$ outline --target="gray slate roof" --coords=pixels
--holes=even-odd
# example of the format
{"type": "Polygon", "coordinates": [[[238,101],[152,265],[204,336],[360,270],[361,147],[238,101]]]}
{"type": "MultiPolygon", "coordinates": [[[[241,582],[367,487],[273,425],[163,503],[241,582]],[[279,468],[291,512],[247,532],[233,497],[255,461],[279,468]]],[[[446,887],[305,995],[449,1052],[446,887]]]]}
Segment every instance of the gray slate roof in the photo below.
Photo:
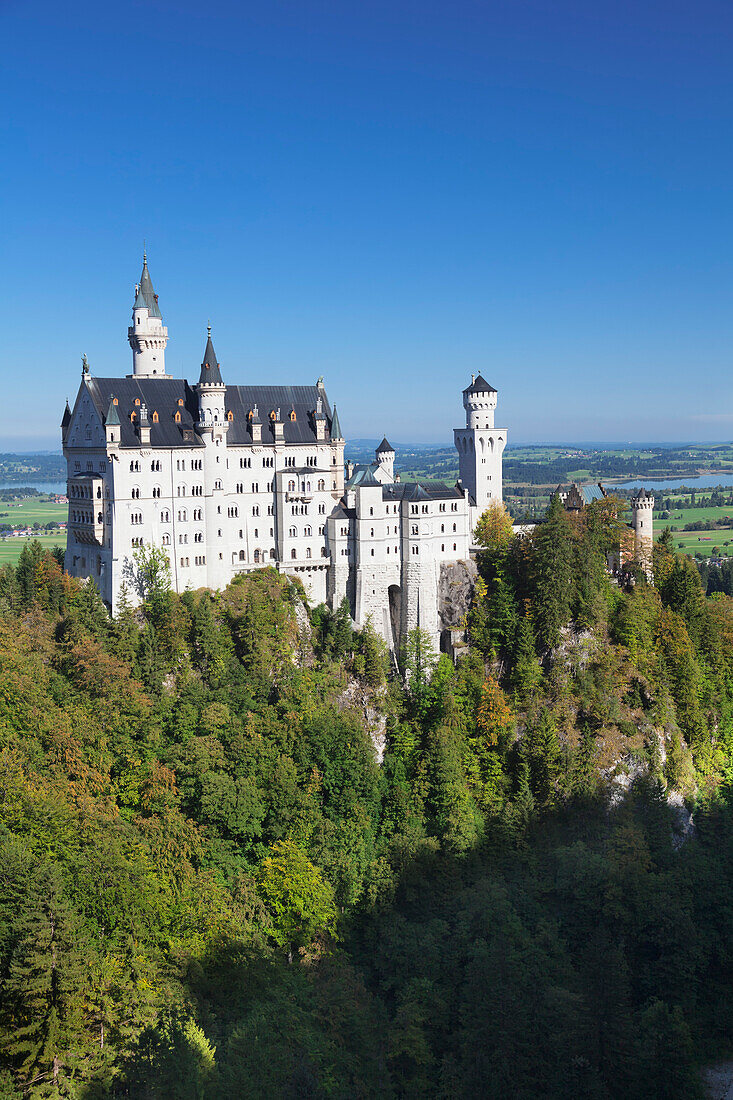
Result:
{"type": "Polygon", "coordinates": [[[154,291],[151,279],[148,270],[146,257],[144,257],[143,267],[139,287],[138,296],[135,303],[136,306],[141,296],[149,311],[149,316],[161,319],[161,314],[158,303],[158,298],[154,291]]]}
{"type": "Polygon", "coordinates": [[[381,453],[390,452],[394,453],[394,449],[385,436],[382,441],[376,450],[377,454],[381,453]]]}
{"type": "MultiPolygon", "coordinates": [[[[111,396],[118,397],[122,447],[139,447],[139,437],[129,415],[135,408],[135,397],[147,405],[149,420],[157,411],[159,420],[151,423],[151,447],[173,448],[193,445],[191,441],[184,441],[184,432],[193,430],[198,419],[198,400],[194,389],[183,379],[152,377],[142,378],[101,378],[87,375],[86,385],[101,419],[105,420],[111,396]],[[181,413],[181,423],[175,423],[175,412],[181,413]]],[[[252,444],[248,415],[257,404],[262,422],[262,443],[274,443],[274,429],[269,413],[279,408],[284,419],[283,430],[285,444],[316,443],[314,414],[320,392],[327,421],[331,424],[331,410],[325,394],[314,386],[226,386],[226,410],[234,415],[228,433],[228,444],[233,445],[252,444]],[[290,420],[288,414],[291,407],[296,412],[296,420],[290,420]]],[[[203,445],[198,436],[194,435],[193,444],[203,445]]]]}
{"type": "Polygon", "coordinates": [[[464,393],[474,393],[497,392],[493,386],[491,386],[480,373],[472,382],[470,386],[463,390],[464,393]]]}
{"type": "Polygon", "coordinates": [[[220,371],[220,367],[215,354],[211,337],[211,330],[209,326],[208,333],[208,337],[203,361],[201,367],[199,383],[205,383],[222,384],[222,377],[220,371]]]}
{"type": "Polygon", "coordinates": [[[396,501],[404,499],[410,500],[463,499],[463,494],[458,488],[449,486],[442,482],[419,483],[415,482],[400,482],[382,486],[382,496],[384,501],[396,501]]]}

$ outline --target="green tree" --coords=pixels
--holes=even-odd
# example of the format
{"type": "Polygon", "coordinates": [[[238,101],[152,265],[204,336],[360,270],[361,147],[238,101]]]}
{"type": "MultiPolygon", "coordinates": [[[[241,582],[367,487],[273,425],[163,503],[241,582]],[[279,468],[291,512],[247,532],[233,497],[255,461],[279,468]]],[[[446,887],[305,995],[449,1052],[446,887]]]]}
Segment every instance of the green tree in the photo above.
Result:
{"type": "Polygon", "coordinates": [[[287,950],[289,961],[292,961],[293,951],[310,943],[319,934],[334,935],[336,928],[336,912],[332,888],[302,850],[290,840],[283,840],[274,844],[258,869],[257,880],[260,894],[271,915],[272,923],[272,936],[279,945],[287,950]]]}

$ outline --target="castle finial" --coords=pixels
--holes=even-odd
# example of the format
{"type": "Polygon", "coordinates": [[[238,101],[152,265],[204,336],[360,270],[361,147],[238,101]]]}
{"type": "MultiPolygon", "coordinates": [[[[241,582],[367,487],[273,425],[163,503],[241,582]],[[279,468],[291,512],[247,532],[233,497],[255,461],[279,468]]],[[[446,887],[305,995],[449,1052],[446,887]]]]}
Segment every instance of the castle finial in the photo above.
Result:
{"type": "Polygon", "coordinates": [[[209,339],[211,336],[211,325],[210,320],[208,320],[207,325],[207,333],[209,339]]]}
{"type": "Polygon", "coordinates": [[[85,353],[82,356],[82,373],[87,376],[90,372],[90,369],[87,357],[85,353]]]}
{"type": "Polygon", "coordinates": [[[144,266],[147,262],[146,243],[146,242],[145,238],[144,241],[144,266]]]}

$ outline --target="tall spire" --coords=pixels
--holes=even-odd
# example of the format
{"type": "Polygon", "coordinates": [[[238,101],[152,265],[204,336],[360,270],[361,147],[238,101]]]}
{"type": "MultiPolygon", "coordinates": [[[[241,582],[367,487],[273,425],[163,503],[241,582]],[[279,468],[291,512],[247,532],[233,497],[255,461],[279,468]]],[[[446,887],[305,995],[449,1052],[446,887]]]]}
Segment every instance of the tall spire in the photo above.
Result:
{"type": "Polygon", "coordinates": [[[336,407],[334,404],[331,425],[331,439],[343,439],[336,407]]]}
{"type": "Polygon", "coordinates": [[[141,298],[149,312],[149,316],[162,319],[157,296],[154,291],[152,281],[148,269],[146,252],[144,251],[143,267],[140,279],[138,292],[136,296],[135,308],[138,308],[138,302],[141,298]]]}
{"type": "Polygon", "coordinates": [[[144,250],[142,273],[139,282],[135,287],[132,322],[128,330],[128,339],[133,351],[133,376],[158,376],[167,377],[165,370],[165,351],[168,339],[167,329],[162,323],[162,318],[157,296],[154,290],[147,263],[147,254],[144,250]]]}
{"type": "Polygon", "coordinates": [[[215,384],[222,385],[223,383],[220,371],[220,367],[215,354],[211,337],[211,326],[209,322],[207,326],[207,342],[199,379],[199,384],[215,384]]]}

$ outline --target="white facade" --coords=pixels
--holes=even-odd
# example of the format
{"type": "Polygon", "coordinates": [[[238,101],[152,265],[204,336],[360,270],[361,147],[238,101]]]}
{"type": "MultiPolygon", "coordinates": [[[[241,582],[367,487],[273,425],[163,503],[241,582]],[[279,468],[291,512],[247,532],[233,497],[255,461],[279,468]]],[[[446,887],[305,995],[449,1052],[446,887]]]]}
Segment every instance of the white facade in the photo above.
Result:
{"type": "Polygon", "coordinates": [[[235,575],[269,565],[301,579],[313,603],[328,602],[334,609],[346,595],[356,625],[369,621],[394,649],[408,630],[420,625],[438,646],[441,639],[439,585],[442,567],[469,559],[474,522],[489,500],[501,498],[501,456],[507,433],[492,428],[496,392],[487,388],[488,408],[480,414],[470,386],[464,395],[468,427],[455,431],[462,479],[458,486],[402,484],[394,475],[394,451],[384,439],[371,466],[359,468],[344,485],[344,443],[335,409],[330,409],[321,378],[314,387],[231,386],[223,382],[210,335],[196,386],[165,374],[166,333],[145,263],[129,329],[134,373],[124,378],[100,379],[85,372],[71,416],[65,415],[61,434],[68,467],[69,515],[66,568],[73,576],[93,578],[114,614],[124,583],[133,602],[134,550],[143,544],[163,547],[168,553],[174,590],[225,587],[235,575]]]}

